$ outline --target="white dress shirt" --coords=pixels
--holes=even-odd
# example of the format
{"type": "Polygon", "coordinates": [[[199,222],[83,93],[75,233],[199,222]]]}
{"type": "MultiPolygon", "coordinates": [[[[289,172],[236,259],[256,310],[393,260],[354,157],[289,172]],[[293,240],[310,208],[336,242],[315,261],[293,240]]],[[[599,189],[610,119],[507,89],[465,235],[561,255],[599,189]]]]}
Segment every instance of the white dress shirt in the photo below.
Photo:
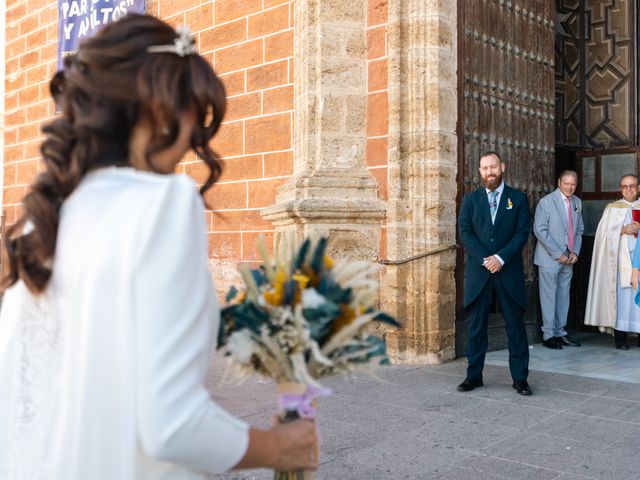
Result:
{"type": "Polygon", "coordinates": [[[573,210],[573,205],[571,202],[571,198],[573,197],[568,197],[564,195],[561,191],[558,190],[560,196],[562,201],[563,209],[564,207],[565,217],[565,218],[568,223],[569,214],[569,210],[567,207],[567,200],[571,206],[571,210],[573,210]]]}
{"type": "Polygon", "coordinates": [[[208,245],[201,199],[192,180],[184,175],[161,175],[124,168],[109,168],[90,173],[62,206],[52,278],[44,295],[33,297],[20,281],[5,293],[0,320],[0,480],[170,480],[203,479],[206,473],[221,473],[231,468],[243,457],[248,445],[248,425],[227,413],[211,399],[204,382],[219,326],[219,311],[208,267],[208,245]]]}

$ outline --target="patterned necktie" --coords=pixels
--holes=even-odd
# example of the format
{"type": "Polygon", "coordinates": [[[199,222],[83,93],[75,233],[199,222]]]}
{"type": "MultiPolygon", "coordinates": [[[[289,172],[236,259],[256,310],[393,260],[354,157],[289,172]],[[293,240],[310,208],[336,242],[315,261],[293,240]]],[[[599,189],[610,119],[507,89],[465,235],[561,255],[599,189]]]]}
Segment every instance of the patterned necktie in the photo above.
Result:
{"type": "Polygon", "coordinates": [[[565,201],[567,205],[568,219],[568,248],[569,252],[573,252],[574,246],[574,229],[572,216],[571,205],[570,199],[566,198],[565,197],[565,201]]]}
{"type": "Polygon", "coordinates": [[[491,214],[492,222],[496,219],[495,218],[498,206],[497,201],[497,197],[499,192],[494,190],[488,193],[490,210],[491,214]]]}

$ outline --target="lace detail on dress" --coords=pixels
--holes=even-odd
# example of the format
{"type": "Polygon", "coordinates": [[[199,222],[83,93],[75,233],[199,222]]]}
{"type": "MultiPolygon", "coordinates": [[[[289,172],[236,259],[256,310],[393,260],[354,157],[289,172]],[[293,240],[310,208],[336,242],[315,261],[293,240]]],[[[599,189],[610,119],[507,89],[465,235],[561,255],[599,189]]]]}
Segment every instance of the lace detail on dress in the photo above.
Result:
{"type": "Polygon", "coordinates": [[[11,375],[9,406],[9,434],[8,471],[10,480],[40,480],[46,478],[43,465],[47,449],[52,447],[48,443],[58,403],[58,392],[53,388],[61,362],[61,325],[49,290],[38,296],[32,295],[22,283],[15,285],[16,302],[13,314],[18,316],[10,349],[11,375]]]}

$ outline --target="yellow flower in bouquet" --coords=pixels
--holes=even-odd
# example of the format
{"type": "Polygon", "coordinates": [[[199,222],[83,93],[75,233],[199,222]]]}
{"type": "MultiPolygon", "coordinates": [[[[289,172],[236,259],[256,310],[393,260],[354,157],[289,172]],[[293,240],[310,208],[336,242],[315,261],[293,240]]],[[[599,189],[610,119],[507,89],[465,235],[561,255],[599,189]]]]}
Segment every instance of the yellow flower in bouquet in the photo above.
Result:
{"type": "Polygon", "coordinates": [[[278,270],[276,274],[276,279],[272,289],[264,292],[263,297],[269,304],[273,306],[277,306],[281,304],[283,299],[284,291],[284,284],[287,279],[286,273],[282,270],[278,270]]]}

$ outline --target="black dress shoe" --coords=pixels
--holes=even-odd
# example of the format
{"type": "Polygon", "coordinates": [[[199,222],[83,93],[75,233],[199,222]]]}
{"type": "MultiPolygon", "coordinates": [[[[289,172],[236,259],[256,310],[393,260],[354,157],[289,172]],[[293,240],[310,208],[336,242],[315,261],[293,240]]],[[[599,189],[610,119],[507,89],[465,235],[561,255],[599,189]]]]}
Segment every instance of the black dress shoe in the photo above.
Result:
{"type": "Polygon", "coordinates": [[[556,350],[562,349],[562,345],[561,344],[557,339],[557,337],[552,337],[547,340],[543,340],[542,345],[547,348],[554,349],[558,349],[556,350]]]}
{"type": "Polygon", "coordinates": [[[560,337],[555,337],[559,344],[563,345],[564,346],[573,346],[577,347],[581,346],[581,343],[577,341],[571,339],[567,336],[564,336],[560,337]]]}
{"type": "Polygon", "coordinates": [[[627,332],[615,329],[614,330],[614,342],[617,349],[626,350],[628,350],[628,336],[627,332]],[[627,348],[622,348],[625,347],[627,348]]]}
{"type": "Polygon", "coordinates": [[[513,383],[513,387],[517,392],[519,394],[524,396],[528,396],[532,395],[532,392],[530,387],[527,381],[514,381],[513,383]]]}
{"type": "Polygon", "coordinates": [[[474,390],[475,388],[483,386],[483,384],[482,380],[466,378],[461,384],[457,386],[457,390],[461,392],[466,392],[474,390]]]}

